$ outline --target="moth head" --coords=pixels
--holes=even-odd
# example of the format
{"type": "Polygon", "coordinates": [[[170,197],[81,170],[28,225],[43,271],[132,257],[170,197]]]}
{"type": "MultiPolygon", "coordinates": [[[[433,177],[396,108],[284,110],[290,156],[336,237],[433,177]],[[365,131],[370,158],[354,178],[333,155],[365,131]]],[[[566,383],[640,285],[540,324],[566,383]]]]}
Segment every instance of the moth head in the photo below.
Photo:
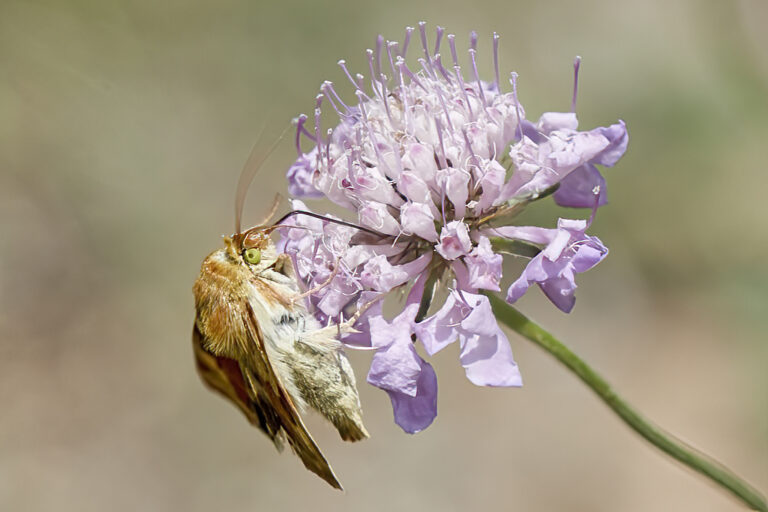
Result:
{"type": "Polygon", "coordinates": [[[272,228],[255,227],[233,237],[228,245],[231,251],[233,256],[254,272],[257,273],[270,267],[276,262],[278,255],[275,245],[270,236],[272,228]]]}

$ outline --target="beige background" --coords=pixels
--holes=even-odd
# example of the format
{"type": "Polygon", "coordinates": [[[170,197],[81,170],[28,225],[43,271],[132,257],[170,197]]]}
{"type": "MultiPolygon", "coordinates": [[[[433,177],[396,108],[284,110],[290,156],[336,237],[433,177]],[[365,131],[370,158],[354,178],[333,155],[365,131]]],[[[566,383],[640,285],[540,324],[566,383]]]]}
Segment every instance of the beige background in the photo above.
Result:
{"type": "MultiPolygon", "coordinates": [[[[288,454],[281,455],[229,405],[203,388],[193,370],[189,337],[193,317],[191,287],[202,259],[232,227],[232,200],[238,174],[262,125],[267,138],[275,138],[297,113],[309,111],[321,80],[343,81],[335,61],[346,57],[354,70],[364,70],[364,50],[379,32],[392,39],[421,19],[448,27],[464,47],[471,28],[481,33],[481,68],[490,77],[490,32],[500,32],[502,69],[519,71],[521,98],[530,116],[569,108],[572,56],[584,56],[579,111],[585,129],[624,118],[632,131],[629,152],[617,168],[606,171],[611,204],[601,210],[592,230],[613,250],[605,262],[581,279],[574,314],[561,315],[534,289],[520,305],[593,363],[632,402],[660,424],[716,456],[761,488],[768,489],[768,315],[768,226],[766,144],[768,133],[768,10],[761,0],[714,2],[687,1],[429,2],[258,2],[0,0],[0,510],[119,511],[300,510],[738,511],[742,506],[644,444],[623,426],[584,386],[528,341],[510,335],[527,386],[519,390],[477,389],[464,378],[454,347],[434,359],[440,382],[439,417],[430,429],[415,436],[404,435],[393,423],[387,395],[362,383],[370,354],[354,354],[371,440],[346,446],[314,416],[309,422],[348,491],[335,493],[288,454]]],[[[285,191],[282,175],[295,154],[286,138],[251,191],[246,217],[257,220],[276,191],[285,191]]],[[[528,218],[547,223],[563,212],[542,206],[528,218]]]]}

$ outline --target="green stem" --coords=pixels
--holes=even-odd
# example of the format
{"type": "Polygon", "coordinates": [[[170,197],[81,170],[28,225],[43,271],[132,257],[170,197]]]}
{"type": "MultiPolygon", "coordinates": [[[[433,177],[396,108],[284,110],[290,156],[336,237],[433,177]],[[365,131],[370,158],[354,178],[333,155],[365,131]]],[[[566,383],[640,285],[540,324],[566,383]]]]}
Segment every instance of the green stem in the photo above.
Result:
{"type": "Polygon", "coordinates": [[[694,470],[706,476],[729,491],[750,507],[763,512],[768,512],[768,506],[763,495],[723,465],[656,426],[645,419],[611,389],[610,385],[585,362],[548,332],[498,297],[488,294],[494,312],[497,319],[514,331],[538,345],[551,354],[575,374],[588,386],[631,428],[662,451],[694,470]]]}

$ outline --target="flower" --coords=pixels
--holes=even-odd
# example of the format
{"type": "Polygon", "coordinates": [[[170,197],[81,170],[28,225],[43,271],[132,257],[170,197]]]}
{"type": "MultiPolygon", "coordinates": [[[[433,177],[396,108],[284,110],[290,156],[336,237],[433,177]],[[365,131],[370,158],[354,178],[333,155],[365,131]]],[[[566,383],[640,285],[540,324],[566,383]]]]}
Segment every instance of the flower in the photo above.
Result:
{"type": "Polygon", "coordinates": [[[537,283],[545,294],[558,308],[567,313],[573,308],[575,301],[574,293],[576,288],[575,274],[587,271],[599,263],[607,255],[608,251],[598,238],[586,235],[587,221],[559,219],[557,229],[532,228],[509,226],[497,228],[493,231],[505,237],[540,244],[546,244],[545,248],[531,260],[521,275],[509,288],[506,301],[512,303],[518,300],[527,290],[532,283],[537,283]]]}
{"type": "Polygon", "coordinates": [[[470,382],[483,386],[519,386],[523,384],[508,341],[495,320],[488,299],[479,290],[501,291],[503,252],[530,258],[524,271],[511,279],[506,300],[516,302],[535,282],[558,308],[568,313],[575,303],[575,275],[594,267],[608,252],[599,239],[585,233],[592,221],[560,219],[556,228],[514,225],[515,218],[528,204],[552,195],[558,205],[596,210],[606,202],[606,184],[597,166],[613,166],[626,151],[628,136],[624,122],[580,132],[575,112],[546,112],[535,123],[528,121],[518,98],[517,74],[510,74],[511,89],[503,90],[498,67],[498,35],[493,36],[494,81],[482,81],[477,70],[477,35],[470,34],[469,74],[462,73],[454,36],[438,28],[434,46],[430,48],[424,22],[419,24],[418,33],[408,27],[403,44],[378,38],[375,50],[368,50],[368,78],[349,72],[344,61],[338,63],[355,88],[355,105],[344,103],[331,82],[324,82],[316,101],[313,130],[306,128],[307,116],[297,118],[297,159],[286,174],[295,211],[309,212],[300,199],[322,197],[353,213],[357,226],[327,214],[320,218],[295,213],[282,224],[302,229],[284,228],[281,249],[292,256],[299,280],[311,293],[307,301],[320,320],[341,322],[356,310],[368,307],[355,324],[357,332],[344,337],[345,344],[375,349],[367,381],[389,393],[397,424],[411,434],[427,427],[435,419],[437,386],[434,368],[417,353],[419,344],[429,357],[458,340],[461,363],[470,382]],[[379,302],[393,290],[410,287],[405,307],[392,320],[385,319],[379,302]],[[420,39],[422,51],[415,68],[405,60],[413,35],[420,39]],[[338,114],[339,124],[324,133],[320,128],[327,112],[338,114]],[[437,286],[449,287],[444,304],[432,304],[437,286]],[[303,134],[314,145],[306,154],[299,143],[303,134]]]}

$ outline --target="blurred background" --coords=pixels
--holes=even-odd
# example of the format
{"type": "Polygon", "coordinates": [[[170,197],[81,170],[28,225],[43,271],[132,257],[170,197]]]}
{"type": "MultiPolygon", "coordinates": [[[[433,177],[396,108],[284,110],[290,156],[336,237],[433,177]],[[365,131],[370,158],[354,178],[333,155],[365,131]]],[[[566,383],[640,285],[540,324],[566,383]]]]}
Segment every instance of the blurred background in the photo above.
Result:
{"type": "MultiPolygon", "coordinates": [[[[420,20],[447,28],[465,48],[470,29],[479,31],[481,74],[491,76],[490,33],[501,33],[501,69],[520,73],[520,95],[529,117],[569,108],[573,56],[583,56],[578,112],[583,130],[625,119],[631,132],[629,151],[617,167],[606,171],[610,202],[591,228],[612,250],[609,259],[579,279],[578,304],[570,316],[558,312],[533,288],[519,306],[584,356],[631,402],[656,422],[723,461],[762,490],[768,490],[768,214],[766,165],[768,130],[768,4],[760,0],[709,2],[679,0],[555,2],[429,0],[425,2],[315,2],[95,0],[0,0],[0,510],[305,510],[738,511],[743,506],[639,440],[576,379],[528,341],[509,335],[526,383],[523,389],[478,389],[464,378],[455,346],[433,358],[440,382],[439,415],[431,428],[412,437],[395,427],[387,395],[363,383],[370,354],[353,354],[371,439],[357,445],[343,444],[331,428],[312,416],[309,425],[348,491],[334,492],[290,454],[281,454],[228,403],[204,389],[194,370],[189,339],[193,317],[191,287],[203,258],[232,230],[235,183],[262,126],[266,141],[275,140],[297,113],[310,112],[321,81],[331,79],[349,94],[336,60],[346,58],[353,70],[365,71],[364,51],[379,33],[392,40],[420,20]]],[[[286,192],[282,174],[296,155],[288,136],[259,175],[247,202],[246,219],[262,218],[275,192],[286,192]]],[[[531,214],[550,224],[562,212],[545,205],[531,214]]]]}

